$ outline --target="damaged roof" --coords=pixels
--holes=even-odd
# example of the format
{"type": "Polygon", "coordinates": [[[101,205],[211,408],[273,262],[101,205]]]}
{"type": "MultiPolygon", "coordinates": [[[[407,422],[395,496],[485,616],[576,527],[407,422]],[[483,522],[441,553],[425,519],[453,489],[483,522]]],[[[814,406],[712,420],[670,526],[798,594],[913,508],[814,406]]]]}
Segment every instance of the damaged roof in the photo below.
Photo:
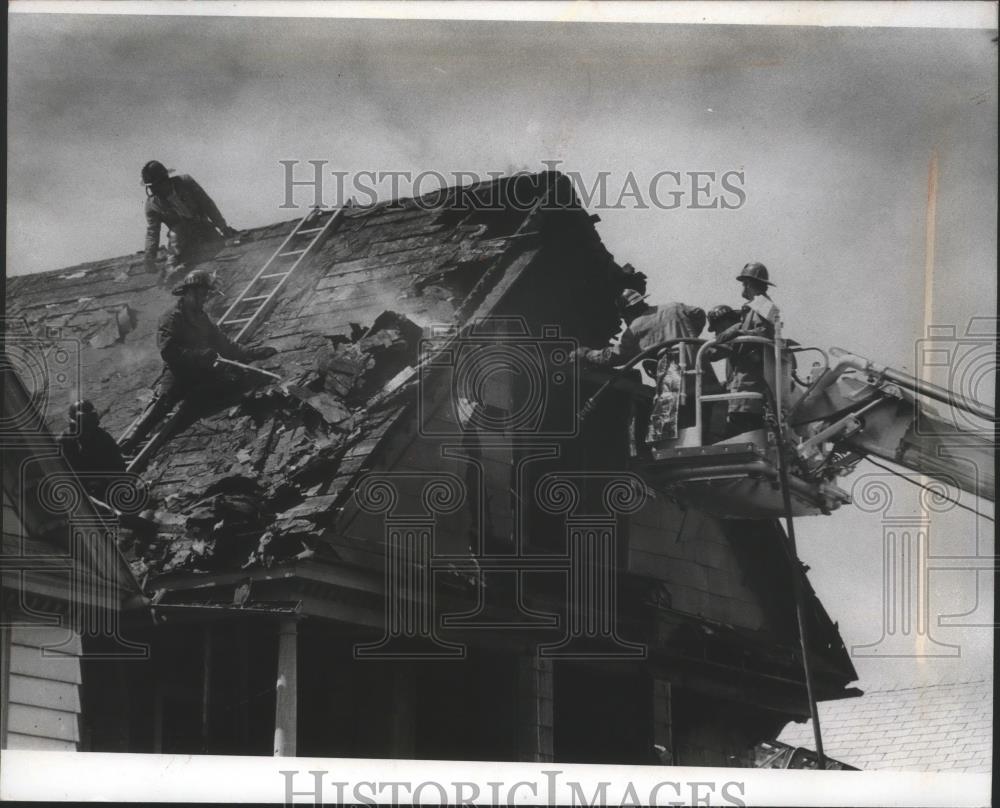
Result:
{"type": "MultiPolygon", "coordinates": [[[[610,255],[564,175],[548,173],[510,177],[473,187],[436,192],[433,199],[395,200],[366,208],[347,207],[329,236],[283,285],[276,305],[249,341],[275,346],[277,355],[254,364],[280,376],[282,381],[235,382],[232,396],[182,422],[141,474],[150,486],[153,534],[136,531],[121,544],[133,571],[159,608],[194,608],[199,603],[217,606],[227,587],[240,609],[248,602],[242,584],[254,581],[256,600],[299,596],[278,581],[301,580],[313,609],[325,609],[323,597],[332,597],[339,620],[347,586],[359,605],[352,618],[382,621],[383,596],[379,587],[385,565],[384,547],[355,522],[349,530],[334,529],[365,469],[387,460],[418,431],[413,416],[420,340],[430,326],[454,327],[508,309],[532,322],[553,315],[564,332],[585,345],[604,345],[620,329],[615,300],[624,287],[645,291],[645,276],[610,255]],[[364,574],[342,576],[345,565],[364,574]],[[471,192],[488,204],[469,204],[471,192]]],[[[93,400],[112,436],[119,437],[150,400],[163,364],[156,346],[157,320],[176,300],[156,273],[145,272],[141,253],[50,272],[10,278],[8,315],[23,331],[18,338],[41,342],[48,367],[48,422],[55,431],[63,428],[67,404],[82,395],[93,400]]],[[[209,315],[217,320],[299,222],[294,219],[243,233],[202,267],[215,272],[225,296],[209,303],[209,315]]],[[[838,631],[809,587],[814,640],[830,657],[837,683],[855,678],[838,631]]],[[[776,526],[761,522],[732,545],[760,546],[760,553],[746,553],[762,565],[784,563],[776,526]]],[[[455,567],[451,584],[467,595],[476,575],[455,567]]],[[[752,558],[739,562],[761,589],[770,587],[752,558]]],[[[437,445],[429,467],[442,458],[437,445]]],[[[795,667],[794,655],[780,664],[795,667]]],[[[7,325],[8,345],[16,329],[7,325]]]]}
{"type": "MultiPolygon", "coordinates": [[[[519,175],[472,188],[482,198],[519,201],[480,209],[470,203],[469,189],[448,189],[434,199],[396,200],[366,208],[347,207],[332,233],[284,284],[277,305],[249,341],[275,346],[277,355],[256,365],[280,375],[284,383],[234,391],[233,398],[181,427],[158,451],[142,475],[150,486],[161,536],[133,547],[132,568],[142,580],[172,571],[244,568],[312,554],[316,548],[310,539],[349,494],[350,484],[407,404],[405,388],[374,403],[368,400],[401,371],[415,364],[423,326],[455,323],[490,310],[490,292],[516,261],[523,267],[538,250],[537,235],[545,216],[538,208],[545,195],[566,178],[556,174],[519,175]]],[[[71,356],[68,381],[50,391],[49,423],[56,431],[64,426],[64,406],[80,394],[93,400],[109,433],[118,438],[148,402],[163,364],[156,346],[156,321],[176,300],[156,274],[145,271],[140,253],[50,272],[10,278],[8,317],[26,321],[29,331],[47,344],[65,343],[71,356]]],[[[206,307],[216,320],[298,223],[296,219],[248,231],[199,267],[214,270],[224,294],[206,307]]],[[[570,191],[568,209],[586,222],[594,244],[612,272],[627,275],[633,270],[616,266],[570,191]]]]}

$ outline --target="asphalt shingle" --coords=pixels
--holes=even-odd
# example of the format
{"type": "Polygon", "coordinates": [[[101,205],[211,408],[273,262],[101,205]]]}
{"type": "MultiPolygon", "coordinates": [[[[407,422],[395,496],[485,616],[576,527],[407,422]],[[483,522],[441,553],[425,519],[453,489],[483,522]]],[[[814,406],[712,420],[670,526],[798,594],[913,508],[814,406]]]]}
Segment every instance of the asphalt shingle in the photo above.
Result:
{"type": "MultiPolygon", "coordinates": [[[[990,772],[992,759],[992,680],[980,680],[968,682],[945,683],[919,687],[896,688],[867,691],[861,698],[821,703],[820,710],[824,748],[830,757],[863,769],[990,772]]],[[[777,738],[787,745],[813,748],[812,722],[790,723],[777,738]]]]}

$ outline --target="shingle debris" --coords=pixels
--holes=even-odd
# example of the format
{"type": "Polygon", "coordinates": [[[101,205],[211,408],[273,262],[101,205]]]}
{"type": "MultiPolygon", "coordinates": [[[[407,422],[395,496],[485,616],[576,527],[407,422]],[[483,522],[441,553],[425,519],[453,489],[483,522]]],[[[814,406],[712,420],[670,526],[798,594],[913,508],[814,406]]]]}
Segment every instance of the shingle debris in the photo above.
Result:
{"type": "Polygon", "coordinates": [[[316,367],[288,382],[271,384],[246,392],[241,401],[227,410],[232,428],[214,435],[202,453],[203,465],[192,472],[182,491],[170,497],[165,510],[155,512],[151,518],[165,527],[153,538],[128,534],[122,544],[138,579],[170,572],[208,572],[223,568],[264,566],[312,551],[316,530],[329,522],[339,503],[338,486],[329,484],[356,446],[369,440],[393,413],[366,407],[367,401],[403,370],[415,364],[422,329],[403,315],[385,310],[368,328],[354,327],[351,337],[335,337],[318,352],[316,367]]]}

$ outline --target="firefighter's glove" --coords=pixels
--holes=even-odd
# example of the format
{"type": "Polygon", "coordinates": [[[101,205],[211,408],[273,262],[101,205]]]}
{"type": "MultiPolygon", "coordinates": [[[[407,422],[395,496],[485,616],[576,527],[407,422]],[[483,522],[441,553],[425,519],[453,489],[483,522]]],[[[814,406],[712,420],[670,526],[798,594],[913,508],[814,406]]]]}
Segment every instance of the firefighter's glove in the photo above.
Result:
{"type": "Polygon", "coordinates": [[[272,346],[262,346],[260,347],[252,348],[250,358],[254,360],[267,359],[277,354],[277,349],[272,346]]]}

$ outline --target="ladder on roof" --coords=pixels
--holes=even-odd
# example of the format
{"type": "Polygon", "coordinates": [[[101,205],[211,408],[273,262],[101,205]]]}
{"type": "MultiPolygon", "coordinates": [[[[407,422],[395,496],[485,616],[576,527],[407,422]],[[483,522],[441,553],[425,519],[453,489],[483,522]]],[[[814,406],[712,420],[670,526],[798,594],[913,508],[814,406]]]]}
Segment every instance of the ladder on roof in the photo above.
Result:
{"type": "Polygon", "coordinates": [[[343,217],[344,208],[339,208],[328,215],[325,222],[319,224],[325,211],[317,206],[302,218],[229,307],[217,323],[223,330],[240,325],[239,331],[232,338],[238,342],[253,332],[277,301],[277,293],[317,245],[321,243],[332,229],[343,217]]]}
{"type": "MultiPolygon", "coordinates": [[[[239,330],[232,338],[236,343],[247,337],[260,325],[277,302],[277,294],[291,276],[343,218],[344,207],[331,211],[315,206],[307,212],[218,320],[217,324],[223,331],[239,325],[239,330]]],[[[137,473],[144,469],[150,458],[165,441],[188,409],[186,400],[182,400],[163,418],[158,429],[151,428],[148,434],[137,446],[127,465],[127,471],[137,473]]],[[[155,398],[131,424],[117,441],[121,445],[130,439],[156,402],[155,398]]]]}

